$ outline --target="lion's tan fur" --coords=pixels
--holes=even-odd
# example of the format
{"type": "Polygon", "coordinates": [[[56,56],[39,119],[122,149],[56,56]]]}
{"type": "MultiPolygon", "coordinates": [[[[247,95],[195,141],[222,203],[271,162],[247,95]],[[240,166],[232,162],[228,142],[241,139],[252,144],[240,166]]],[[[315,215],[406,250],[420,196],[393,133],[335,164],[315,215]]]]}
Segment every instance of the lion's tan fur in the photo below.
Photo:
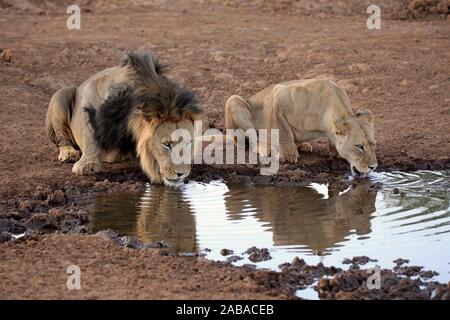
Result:
{"type": "Polygon", "coordinates": [[[50,139],[60,148],[60,161],[76,161],[73,167],[73,172],[79,174],[87,174],[100,171],[103,161],[113,162],[127,158],[131,152],[138,157],[142,169],[153,183],[163,182],[167,184],[184,179],[190,172],[190,164],[174,165],[170,160],[170,154],[163,149],[162,140],[170,141],[171,132],[179,127],[193,131],[193,122],[201,117],[201,111],[192,92],[183,88],[160,73],[163,68],[150,53],[140,54],[129,52],[118,66],[106,69],[92,76],[77,87],[64,88],[55,93],[49,105],[46,122],[47,129],[50,139]],[[134,146],[128,151],[127,145],[134,146]],[[127,148],[125,153],[123,148],[127,148]]]}
{"type": "Polygon", "coordinates": [[[366,173],[374,169],[377,165],[375,153],[375,140],[373,132],[373,120],[370,112],[364,109],[355,114],[351,109],[349,100],[345,91],[330,81],[310,79],[290,81],[270,86],[247,99],[237,96],[231,96],[227,101],[225,115],[226,128],[246,130],[250,128],[261,129],[279,129],[280,143],[280,159],[295,163],[298,158],[298,147],[302,144],[320,138],[328,138],[330,142],[330,152],[337,148],[337,153],[344,158],[361,173],[366,173]],[[359,145],[363,145],[364,151],[356,150],[359,145]]]}

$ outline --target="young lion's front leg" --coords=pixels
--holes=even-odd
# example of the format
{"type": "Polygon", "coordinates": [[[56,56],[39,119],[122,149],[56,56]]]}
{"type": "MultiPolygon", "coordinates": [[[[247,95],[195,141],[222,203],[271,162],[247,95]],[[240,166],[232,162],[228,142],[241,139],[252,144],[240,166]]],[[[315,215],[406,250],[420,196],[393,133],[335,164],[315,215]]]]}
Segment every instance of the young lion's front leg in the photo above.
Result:
{"type": "Polygon", "coordinates": [[[290,143],[289,140],[284,140],[280,139],[280,162],[297,163],[298,161],[299,156],[298,151],[296,146],[294,143],[290,143]]]}
{"type": "Polygon", "coordinates": [[[299,156],[297,146],[294,140],[294,136],[291,128],[289,124],[283,115],[279,115],[278,118],[279,135],[280,157],[280,161],[283,162],[293,163],[297,163],[299,156]]]}
{"type": "Polygon", "coordinates": [[[80,160],[75,163],[72,169],[73,173],[83,175],[95,173],[101,171],[102,165],[100,156],[101,154],[101,150],[96,141],[94,135],[94,130],[89,122],[89,118],[87,112],[81,110],[82,114],[82,118],[83,132],[82,131],[83,141],[82,155],[80,160]]]}
{"type": "MultiPolygon", "coordinates": [[[[229,97],[226,103],[225,110],[225,125],[226,129],[240,129],[245,132],[250,129],[251,130],[256,130],[254,122],[255,116],[253,109],[245,99],[238,95],[234,95],[229,97]]],[[[250,150],[255,153],[260,153],[260,149],[257,143],[249,146],[250,150]]],[[[254,141],[248,141],[251,143],[254,141]]]]}
{"type": "Polygon", "coordinates": [[[338,154],[338,152],[334,144],[331,140],[328,141],[329,153],[330,159],[334,159],[337,158],[338,154]]]}

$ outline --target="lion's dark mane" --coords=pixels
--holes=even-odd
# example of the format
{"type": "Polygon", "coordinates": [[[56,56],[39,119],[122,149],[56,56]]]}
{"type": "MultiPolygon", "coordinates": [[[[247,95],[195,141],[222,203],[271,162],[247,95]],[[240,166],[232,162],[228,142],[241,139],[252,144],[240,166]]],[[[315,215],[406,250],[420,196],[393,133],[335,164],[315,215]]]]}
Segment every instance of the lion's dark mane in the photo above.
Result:
{"type": "Polygon", "coordinates": [[[146,121],[150,121],[155,118],[165,121],[179,121],[185,118],[189,118],[202,112],[194,93],[182,87],[172,80],[168,79],[163,73],[165,67],[155,58],[151,52],[138,53],[129,51],[120,62],[120,67],[129,68],[130,85],[125,88],[112,89],[108,97],[97,110],[90,106],[84,109],[94,130],[94,137],[101,147],[107,151],[116,150],[123,154],[129,154],[135,150],[137,137],[134,137],[129,127],[129,117],[139,111],[146,121]]]}

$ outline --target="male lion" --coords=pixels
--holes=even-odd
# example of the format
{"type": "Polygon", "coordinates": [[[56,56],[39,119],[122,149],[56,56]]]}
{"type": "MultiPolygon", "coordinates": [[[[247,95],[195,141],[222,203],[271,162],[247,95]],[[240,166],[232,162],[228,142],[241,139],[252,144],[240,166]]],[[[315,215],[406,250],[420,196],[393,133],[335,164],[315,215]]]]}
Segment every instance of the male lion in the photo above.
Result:
{"type": "MultiPolygon", "coordinates": [[[[64,87],[54,94],[49,104],[46,120],[46,126],[49,138],[59,149],[59,160],[63,162],[75,161],[72,172],[82,175],[101,171],[102,161],[113,162],[135,155],[139,158],[141,168],[153,183],[164,182],[167,186],[181,183],[190,173],[191,163],[175,165],[171,160],[171,151],[178,143],[189,144],[188,140],[174,141],[170,137],[174,130],[179,128],[188,130],[193,138],[194,127],[193,122],[200,119],[202,111],[198,104],[194,94],[168,79],[163,73],[163,67],[150,52],[138,53],[129,51],[118,66],[106,69],[92,76],[77,87],[64,87]]],[[[189,145],[178,146],[180,147],[189,149],[189,145]]]]}
{"type": "MultiPolygon", "coordinates": [[[[329,139],[330,154],[333,158],[338,154],[349,162],[352,173],[358,177],[364,177],[378,166],[374,148],[376,144],[373,131],[373,119],[371,113],[365,109],[361,109],[355,114],[351,111],[350,103],[346,92],[331,81],[310,79],[311,80],[296,80],[273,85],[257,93],[247,100],[237,95],[232,96],[226,101],[225,120],[227,129],[241,129],[245,131],[249,129],[279,129],[280,159],[295,164],[299,158],[298,149],[307,147],[312,152],[312,147],[307,142],[324,137],[329,139]]],[[[267,145],[262,149],[256,145],[257,150],[267,150],[267,145]]]]}

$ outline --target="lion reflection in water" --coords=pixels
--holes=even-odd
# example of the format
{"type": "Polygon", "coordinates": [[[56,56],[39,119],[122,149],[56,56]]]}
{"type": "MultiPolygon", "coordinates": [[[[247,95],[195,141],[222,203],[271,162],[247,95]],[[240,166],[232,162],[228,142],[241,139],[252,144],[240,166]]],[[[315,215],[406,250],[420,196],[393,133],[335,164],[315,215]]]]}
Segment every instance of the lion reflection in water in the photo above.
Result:
{"type": "Polygon", "coordinates": [[[176,252],[193,252],[197,251],[197,246],[195,224],[195,217],[190,207],[189,203],[184,197],[182,190],[173,188],[167,188],[157,185],[151,185],[147,191],[142,195],[124,193],[112,194],[101,194],[94,197],[93,204],[90,209],[91,215],[89,226],[90,230],[97,231],[104,230],[109,228],[117,232],[121,235],[130,235],[135,236],[145,243],[154,243],[164,241],[168,243],[176,252]]]}
{"type": "MultiPolygon", "coordinates": [[[[273,234],[273,241],[275,246],[305,246],[314,251],[321,251],[335,247],[346,239],[354,230],[358,236],[368,235],[371,231],[371,214],[375,211],[376,189],[371,183],[360,183],[351,187],[345,192],[325,199],[324,195],[310,187],[282,188],[271,186],[248,186],[228,185],[228,190],[224,196],[224,206],[228,220],[241,220],[243,212],[251,208],[254,217],[268,226],[273,234]]],[[[166,188],[162,186],[152,185],[142,196],[116,195],[112,203],[110,195],[95,198],[91,226],[97,230],[111,228],[123,234],[134,235],[147,244],[166,240],[176,252],[198,252],[198,246],[195,214],[192,208],[196,200],[186,195],[183,189],[166,188]]]]}
{"type": "Polygon", "coordinates": [[[351,186],[348,191],[339,195],[331,196],[327,199],[320,193],[310,187],[296,188],[280,188],[272,186],[259,186],[251,187],[231,186],[226,198],[232,201],[226,201],[226,206],[230,219],[240,220],[243,207],[243,203],[256,209],[256,218],[270,226],[273,236],[274,245],[278,246],[289,245],[303,245],[314,251],[319,251],[329,249],[344,241],[351,234],[351,230],[356,230],[356,234],[360,236],[367,235],[371,232],[371,215],[375,210],[376,190],[371,183],[361,184],[351,186]]]}
{"type": "MultiPolygon", "coordinates": [[[[314,251],[329,249],[344,241],[351,234],[351,230],[356,230],[356,234],[360,236],[367,235],[371,232],[370,216],[376,210],[375,205],[377,191],[371,183],[359,183],[340,195],[332,195],[326,200],[322,194],[310,187],[296,188],[279,188],[271,186],[244,186],[228,185],[229,190],[225,196],[225,206],[228,213],[228,219],[240,219],[240,214],[244,210],[243,203],[256,209],[255,218],[270,225],[275,245],[304,245],[314,251]]],[[[168,240],[179,251],[196,251],[197,247],[195,223],[195,217],[190,207],[190,201],[185,198],[182,190],[176,190],[153,186],[142,199],[137,220],[137,233],[140,238],[148,242],[159,241],[158,236],[168,240]]]]}
{"type": "Polygon", "coordinates": [[[144,195],[141,201],[137,218],[136,234],[143,242],[157,242],[163,240],[167,241],[176,252],[197,252],[197,246],[195,224],[195,217],[190,207],[189,202],[185,198],[182,190],[178,189],[166,188],[162,186],[152,186],[144,195]]]}

